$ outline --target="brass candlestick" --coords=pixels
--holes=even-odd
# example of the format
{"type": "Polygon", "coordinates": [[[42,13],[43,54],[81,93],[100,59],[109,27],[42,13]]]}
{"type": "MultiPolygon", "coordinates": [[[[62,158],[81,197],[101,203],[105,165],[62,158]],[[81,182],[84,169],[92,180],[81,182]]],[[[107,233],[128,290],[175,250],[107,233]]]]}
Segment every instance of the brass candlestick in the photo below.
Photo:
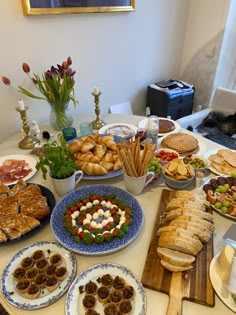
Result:
{"type": "Polygon", "coordinates": [[[99,118],[100,113],[99,102],[99,97],[101,94],[101,92],[95,93],[93,91],[92,95],[94,96],[95,108],[96,117],[95,121],[92,122],[93,128],[93,129],[97,130],[99,129],[106,124],[106,123],[99,118]]]}
{"type": "Polygon", "coordinates": [[[25,136],[18,144],[21,149],[31,149],[35,148],[38,145],[40,141],[37,139],[31,136],[30,137],[29,131],[30,133],[30,129],[27,122],[27,117],[26,112],[28,109],[27,105],[26,107],[25,105],[25,109],[16,108],[16,112],[17,110],[20,114],[22,122],[23,129],[25,133],[25,136]]]}

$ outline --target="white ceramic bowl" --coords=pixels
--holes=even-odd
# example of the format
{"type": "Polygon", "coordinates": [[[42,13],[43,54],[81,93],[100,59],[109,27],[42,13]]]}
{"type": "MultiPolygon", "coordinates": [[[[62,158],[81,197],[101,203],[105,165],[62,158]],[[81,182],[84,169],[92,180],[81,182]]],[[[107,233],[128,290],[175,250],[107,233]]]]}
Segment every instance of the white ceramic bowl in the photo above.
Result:
{"type": "Polygon", "coordinates": [[[193,176],[186,180],[176,180],[172,178],[165,173],[165,169],[167,166],[166,164],[162,169],[162,174],[164,178],[166,185],[174,189],[179,190],[177,189],[182,189],[187,187],[193,182],[195,178],[195,174],[194,170],[190,165],[192,175],[193,176]]]}
{"type": "Polygon", "coordinates": [[[195,171],[202,171],[206,170],[209,166],[209,161],[205,158],[200,155],[192,154],[191,156],[191,154],[184,157],[183,156],[183,161],[187,164],[189,164],[193,167],[195,171]],[[204,164],[204,168],[202,165],[200,168],[199,163],[193,163],[196,162],[199,161],[204,164]],[[188,159],[190,160],[187,162],[185,162],[187,158],[188,159]]]}

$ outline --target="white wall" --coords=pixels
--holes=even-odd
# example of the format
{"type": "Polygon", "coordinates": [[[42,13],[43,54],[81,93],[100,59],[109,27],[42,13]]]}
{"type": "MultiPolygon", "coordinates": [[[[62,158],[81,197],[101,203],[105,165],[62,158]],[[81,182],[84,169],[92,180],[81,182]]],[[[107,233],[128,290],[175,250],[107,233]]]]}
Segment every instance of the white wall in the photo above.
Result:
{"type": "MultiPolygon", "coordinates": [[[[189,12],[182,59],[181,74],[182,79],[192,83],[196,87],[195,98],[195,106],[199,104],[203,105],[203,107],[208,107],[211,97],[216,73],[218,65],[219,56],[224,34],[230,4],[230,0],[189,0],[189,12]]],[[[222,81],[221,83],[225,86],[222,81]]]]}
{"type": "MultiPolygon", "coordinates": [[[[0,75],[6,75],[14,82],[25,87],[29,87],[27,77],[21,69],[22,62],[27,62],[33,72],[40,73],[52,65],[60,62],[70,55],[73,61],[73,68],[77,70],[75,91],[80,103],[76,110],[78,114],[94,112],[93,98],[91,92],[95,84],[98,84],[102,92],[101,99],[101,111],[107,112],[108,106],[131,99],[134,114],[141,114],[145,112],[147,85],[164,79],[175,78],[179,76],[188,9],[188,0],[136,0],[136,12],[125,13],[81,14],[54,16],[50,15],[40,16],[23,16],[20,1],[1,0],[0,14],[1,46],[0,75]]],[[[0,123],[0,141],[21,129],[19,114],[14,110],[18,99],[23,96],[15,93],[0,82],[0,106],[1,110],[0,123]]],[[[49,114],[49,106],[44,102],[24,97],[25,104],[29,106],[28,116],[30,120],[34,119],[40,122],[48,120],[49,114]]]]}

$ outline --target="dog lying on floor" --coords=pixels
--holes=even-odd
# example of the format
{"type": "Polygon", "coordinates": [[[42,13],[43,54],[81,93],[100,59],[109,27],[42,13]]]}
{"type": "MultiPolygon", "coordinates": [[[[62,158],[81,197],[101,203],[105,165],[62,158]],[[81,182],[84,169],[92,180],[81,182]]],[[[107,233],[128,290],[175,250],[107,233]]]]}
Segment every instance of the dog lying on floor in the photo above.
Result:
{"type": "MultiPolygon", "coordinates": [[[[224,116],[224,114],[220,112],[216,111],[211,111],[208,115],[196,129],[199,133],[200,133],[205,137],[215,142],[225,146],[231,149],[235,149],[236,151],[236,112],[232,115],[224,116]]],[[[191,131],[193,131],[193,127],[189,126],[187,129],[191,131]]]]}

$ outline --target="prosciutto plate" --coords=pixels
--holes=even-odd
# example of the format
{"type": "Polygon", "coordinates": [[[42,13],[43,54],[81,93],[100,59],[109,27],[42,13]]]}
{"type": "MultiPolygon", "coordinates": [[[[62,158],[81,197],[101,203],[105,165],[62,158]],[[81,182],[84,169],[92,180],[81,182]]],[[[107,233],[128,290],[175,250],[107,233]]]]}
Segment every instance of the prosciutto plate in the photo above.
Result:
{"type": "Polygon", "coordinates": [[[30,156],[24,155],[6,155],[8,156],[4,156],[0,157],[0,181],[7,185],[15,184],[19,179],[24,179],[22,180],[26,181],[32,177],[36,172],[36,163],[37,163],[36,159],[30,156]]]}

